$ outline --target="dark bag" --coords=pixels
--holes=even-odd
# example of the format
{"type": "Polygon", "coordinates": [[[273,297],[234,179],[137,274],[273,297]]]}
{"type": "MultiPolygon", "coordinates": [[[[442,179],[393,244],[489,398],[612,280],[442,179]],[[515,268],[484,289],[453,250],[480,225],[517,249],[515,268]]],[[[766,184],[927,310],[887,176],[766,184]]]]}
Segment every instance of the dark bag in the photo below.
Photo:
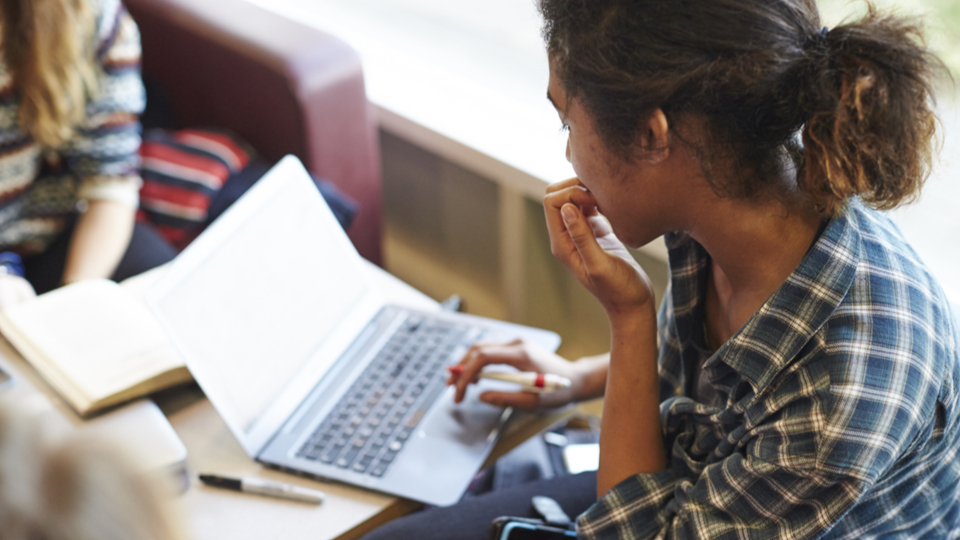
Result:
{"type": "Polygon", "coordinates": [[[500,458],[490,467],[480,473],[467,492],[474,495],[502,490],[521,484],[570,474],[564,462],[563,451],[567,445],[597,443],[599,439],[599,421],[596,417],[587,415],[578,415],[536,437],[531,438],[500,458]]]}

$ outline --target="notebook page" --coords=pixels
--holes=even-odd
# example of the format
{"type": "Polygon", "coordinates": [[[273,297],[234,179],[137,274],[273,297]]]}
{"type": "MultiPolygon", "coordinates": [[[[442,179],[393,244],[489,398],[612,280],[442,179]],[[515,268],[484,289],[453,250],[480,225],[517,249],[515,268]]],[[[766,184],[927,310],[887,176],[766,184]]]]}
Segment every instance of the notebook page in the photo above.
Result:
{"type": "Polygon", "coordinates": [[[140,299],[131,296],[115,283],[105,280],[92,280],[78,283],[42,295],[34,301],[19,305],[6,311],[6,317],[30,343],[50,369],[56,370],[83,394],[93,401],[109,396],[161,373],[183,365],[159,324],[140,299]]]}

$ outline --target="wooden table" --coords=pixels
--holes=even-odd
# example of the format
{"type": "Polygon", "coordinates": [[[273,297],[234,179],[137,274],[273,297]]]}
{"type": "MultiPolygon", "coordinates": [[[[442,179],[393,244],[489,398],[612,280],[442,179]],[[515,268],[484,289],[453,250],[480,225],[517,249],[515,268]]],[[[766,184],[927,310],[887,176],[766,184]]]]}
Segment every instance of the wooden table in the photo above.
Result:
{"type": "MultiPolygon", "coordinates": [[[[182,497],[181,502],[193,538],[200,540],[279,539],[343,540],[358,538],[379,525],[420,508],[420,503],[334,482],[321,482],[270,469],[250,459],[244,452],[214,409],[196,386],[159,396],[157,400],[187,448],[191,485],[182,497]],[[200,484],[195,477],[199,472],[211,472],[232,476],[254,476],[321,490],[327,494],[327,500],[321,505],[306,504],[217,489],[200,484]]],[[[508,428],[490,456],[489,463],[530,437],[565,418],[574,410],[566,409],[535,416],[526,415],[508,428]]]]}
{"type": "MultiPolygon", "coordinates": [[[[199,387],[194,384],[168,390],[153,396],[187,449],[188,488],[177,499],[192,539],[200,540],[280,540],[335,540],[357,538],[379,525],[420,508],[420,503],[343,484],[321,482],[270,469],[248,457],[199,387]],[[328,494],[325,502],[319,505],[307,504],[208,487],[197,481],[197,474],[207,472],[230,476],[254,476],[318,489],[328,494]]],[[[15,375],[16,383],[5,390],[7,395],[55,422],[82,428],[89,425],[77,416],[6,341],[0,338],[0,366],[15,375]]],[[[526,412],[507,428],[492,453],[488,463],[572,413],[573,408],[536,415],[526,412]]],[[[378,284],[392,301],[424,309],[439,309],[439,304],[370,263],[368,270],[375,276],[378,284]]]]}

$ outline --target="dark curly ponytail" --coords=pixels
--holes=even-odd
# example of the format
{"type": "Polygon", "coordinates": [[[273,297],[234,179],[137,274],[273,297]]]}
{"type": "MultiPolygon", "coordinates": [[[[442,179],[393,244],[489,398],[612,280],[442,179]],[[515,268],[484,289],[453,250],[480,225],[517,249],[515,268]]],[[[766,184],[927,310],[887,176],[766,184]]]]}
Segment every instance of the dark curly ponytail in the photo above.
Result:
{"type": "Polygon", "coordinates": [[[871,7],[869,14],[862,20],[834,28],[824,39],[824,55],[814,62],[812,80],[804,100],[808,115],[803,131],[805,170],[799,184],[825,214],[836,214],[846,199],[857,196],[877,208],[889,209],[916,197],[931,168],[934,136],[937,120],[931,109],[931,66],[938,63],[923,46],[920,30],[908,21],[881,14],[871,7]]]}
{"type": "Polygon", "coordinates": [[[889,209],[916,196],[931,166],[936,118],[931,109],[933,80],[946,69],[925,47],[917,23],[878,12],[871,6],[865,18],[824,31],[814,0],[539,0],[548,50],[568,96],[579,100],[594,119],[598,132],[609,149],[628,161],[634,153],[642,117],[659,107],[676,127],[696,118],[705,131],[692,142],[708,181],[721,196],[754,197],[778,188],[769,182],[790,158],[798,170],[797,183],[824,217],[837,214],[849,198],[858,197],[878,208],[889,209]],[[711,172],[725,166],[727,179],[721,183],[711,172]]]}

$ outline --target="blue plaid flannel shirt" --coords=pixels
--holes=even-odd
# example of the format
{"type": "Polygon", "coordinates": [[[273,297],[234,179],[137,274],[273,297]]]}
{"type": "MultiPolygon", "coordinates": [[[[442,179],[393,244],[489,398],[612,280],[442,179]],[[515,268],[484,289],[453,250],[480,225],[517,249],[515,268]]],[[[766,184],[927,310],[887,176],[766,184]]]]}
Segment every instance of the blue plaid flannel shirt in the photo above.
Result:
{"type": "Polygon", "coordinates": [[[690,337],[702,323],[702,300],[710,258],[701,246],[684,233],[667,237],[672,283],[660,313],[661,412],[669,467],[658,473],[636,475],[621,482],[578,518],[578,536],[589,539],[694,538],[710,539],[913,538],[960,538],[960,361],[958,328],[942,290],[889,219],[853,203],[841,217],[831,220],[798,267],[740,331],[710,357],[702,367],[724,406],[714,408],[686,397],[697,353],[690,337]]]}

